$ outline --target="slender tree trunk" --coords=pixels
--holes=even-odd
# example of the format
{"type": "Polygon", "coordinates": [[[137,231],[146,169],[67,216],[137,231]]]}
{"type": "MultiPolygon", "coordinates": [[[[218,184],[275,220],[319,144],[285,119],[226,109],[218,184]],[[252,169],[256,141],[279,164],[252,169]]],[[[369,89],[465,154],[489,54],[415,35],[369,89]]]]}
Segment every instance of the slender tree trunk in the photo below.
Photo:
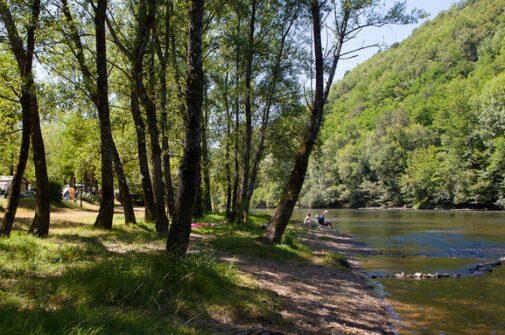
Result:
{"type": "Polygon", "coordinates": [[[168,132],[168,122],[167,99],[168,93],[166,76],[167,76],[168,55],[170,50],[171,22],[170,10],[168,7],[165,19],[165,41],[164,50],[162,47],[156,30],[154,31],[156,47],[158,52],[159,64],[159,80],[160,86],[159,90],[161,113],[161,137],[163,173],[164,177],[165,193],[168,211],[172,218],[174,214],[175,202],[171,172],[170,151],[168,132]]]}
{"type": "Polygon", "coordinates": [[[32,80],[31,87],[32,95],[30,101],[31,108],[30,112],[31,120],[30,118],[31,139],[33,151],[33,157],[35,169],[36,183],[37,189],[35,215],[30,228],[30,232],[36,236],[41,237],[47,236],[49,232],[50,218],[50,187],[48,178],[44,144],[40,125],[40,121],[38,103],[35,91],[35,87],[32,80]]]}
{"type": "Polygon", "coordinates": [[[143,106],[147,117],[148,130],[150,137],[151,160],[153,172],[153,186],[155,213],[154,218],[155,220],[156,230],[159,235],[166,235],[169,224],[165,209],[164,195],[165,191],[162,168],[161,157],[162,151],[159,142],[159,135],[156,106],[143,82],[144,75],[143,66],[143,61],[147,48],[147,44],[150,39],[150,34],[155,21],[156,4],[154,0],[140,2],[138,14],[138,29],[135,46],[134,63],[134,80],[139,99],[143,106]]]}
{"type": "MultiPolygon", "coordinates": [[[[40,123],[39,110],[33,72],[33,60],[35,45],[35,33],[38,27],[40,11],[40,0],[33,0],[30,7],[31,15],[29,19],[29,23],[26,27],[26,49],[19,34],[13,17],[5,2],[0,2],[0,16],[6,29],[11,49],[17,62],[20,76],[22,83],[22,97],[23,109],[27,111],[27,115],[23,113],[23,118],[29,118],[29,128],[32,145],[37,189],[35,215],[30,230],[31,233],[40,237],[48,236],[50,220],[50,207],[49,184],[47,173],[47,169],[44,144],[40,127],[40,123]]],[[[14,190],[15,194],[10,198],[14,201],[13,205],[12,220],[14,219],[15,209],[19,196],[19,190],[14,190]]],[[[25,143],[21,149],[20,158],[25,154],[24,149],[29,145],[25,143]]],[[[24,167],[20,166],[20,172],[17,178],[22,178],[24,167]]],[[[21,181],[15,181],[21,184],[21,181]]]]}
{"type": "Polygon", "coordinates": [[[290,19],[285,21],[287,25],[286,29],[282,33],[279,50],[278,50],[272,70],[271,80],[267,94],[266,103],[262,115],[259,144],[255,153],[246,194],[246,196],[242,202],[243,215],[245,219],[244,221],[247,222],[248,218],[251,199],[254,192],[258,172],[265,148],[266,135],[270,117],[270,112],[276,92],[277,85],[280,74],[282,61],[287,38],[290,31],[297,16],[297,9],[290,19]]]}
{"type": "Polygon", "coordinates": [[[105,27],[107,0],[98,0],[95,12],[96,57],[97,79],[98,116],[99,120],[101,145],[100,149],[101,155],[101,176],[102,188],[99,213],[94,224],[97,227],[111,230],[114,212],[114,194],[113,171],[113,163],[112,161],[114,144],[111,131],[109,103],[108,98],[108,82],[107,63],[106,40],[106,31],[105,27]]]}
{"type": "Polygon", "coordinates": [[[230,153],[231,149],[230,141],[231,143],[231,123],[232,123],[228,97],[228,72],[226,72],[225,79],[225,84],[223,98],[225,104],[226,120],[226,129],[225,152],[225,163],[226,185],[226,205],[225,214],[228,219],[230,216],[231,210],[232,192],[231,169],[231,165],[230,163],[231,157],[230,153]]]}
{"type": "Polygon", "coordinates": [[[245,73],[245,126],[244,149],[242,175],[242,182],[239,213],[237,217],[237,222],[246,223],[247,221],[247,212],[246,210],[247,204],[250,170],[250,162],[252,147],[252,90],[251,86],[252,80],[252,70],[254,54],[254,42],[256,13],[256,0],[252,0],[251,18],[249,24],[248,46],[245,73]]]}
{"type": "MultiPolygon", "coordinates": [[[[159,235],[166,235],[168,231],[169,222],[166,214],[164,197],[165,195],[165,188],[163,180],[162,161],[162,150],[159,141],[159,133],[157,116],[156,105],[148,93],[148,91],[141,81],[140,82],[139,88],[141,93],[140,98],[147,116],[148,131],[150,136],[151,162],[153,173],[153,188],[155,199],[156,216],[155,217],[156,230],[159,235]]],[[[142,72],[139,77],[143,77],[142,72]]]]}
{"type": "Polygon", "coordinates": [[[264,238],[269,243],[279,243],[285,230],[294,208],[304,181],[310,155],[317,137],[322,121],[325,101],[324,84],[324,64],[322,48],[320,8],[318,0],[311,0],[311,8],[313,28],[316,78],[316,87],[314,101],[312,106],[308,125],[300,145],[295,156],[294,168],[291,173],[289,180],[284,189],[279,203],[271,220],[267,227],[264,238]]]}
{"type": "Polygon", "coordinates": [[[166,74],[163,69],[160,75],[164,77],[161,80],[161,106],[162,110],[161,117],[162,141],[163,163],[163,169],[166,194],[167,205],[169,214],[173,217],[174,213],[175,204],[175,200],[171,172],[170,149],[168,137],[168,125],[167,102],[167,97],[166,74]]]}
{"type": "Polygon", "coordinates": [[[198,169],[196,177],[196,187],[195,202],[193,210],[193,217],[198,218],[204,217],[203,216],[204,212],[203,203],[203,190],[202,183],[201,158],[199,163],[198,161],[198,169]]]}
{"type": "Polygon", "coordinates": [[[204,116],[202,119],[202,165],[203,185],[202,200],[203,212],[206,213],[212,212],[211,192],[210,177],[210,165],[208,151],[207,135],[208,125],[208,114],[209,102],[207,96],[207,87],[205,90],[204,116]]]}
{"type": "Polygon", "coordinates": [[[147,154],[146,137],[146,132],[144,122],[141,113],[137,94],[137,90],[134,84],[132,84],[130,99],[132,116],[134,121],[137,139],[137,150],[140,174],[141,174],[141,182],[143,191],[145,206],[145,216],[144,220],[147,222],[154,222],[156,213],[153,189],[150,174],[147,154]]]}
{"type": "Polygon", "coordinates": [[[202,61],[202,37],[204,6],[204,0],[191,0],[191,6],[189,10],[190,23],[189,27],[188,44],[188,74],[186,88],[186,110],[187,114],[186,123],[186,137],[183,156],[180,168],[179,176],[179,186],[176,203],[174,220],[170,228],[169,235],[167,241],[167,251],[171,254],[177,256],[181,256],[185,255],[189,245],[193,207],[196,193],[196,185],[195,180],[198,172],[200,156],[201,130],[201,121],[203,98],[204,76],[202,61]]]}
{"type": "MultiPolygon", "coordinates": [[[[70,40],[74,43],[75,49],[75,53],[80,69],[85,81],[85,86],[91,99],[97,110],[100,108],[100,104],[97,87],[93,79],[93,75],[87,64],[83,46],[79,32],[71,13],[67,0],[61,0],[62,4],[62,10],[70,30],[70,40]]],[[[122,200],[121,202],[124,208],[125,222],[127,224],[136,222],[133,207],[133,203],[127,182],[125,177],[121,160],[114,142],[112,142],[113,165],[117,178],[122,200]]]]}
{"type": "Polygon", "coordinates": [[[18,162],[17,162],[13,179],[8,196],[8,202],[5,214],[0,226],[0,237],[2,236],[9,237],[10,235],[15,218],[18,205],[21,186],[29,154],[30,140],[30,105],[29,101],[30,97],[22,90],[21,102],[22,108],[22,136],[18,162]]]}
{"type": "MultiPolygon", "coordinates": [[[[240,126],[239,121],[240,99],[240,43],[237,43],[236,48],[236,57],[235,61],[236,65],[235,74],[235,104],[234,109],[235,113],[234,140],[234,173],[232,193],[231,209],[231,213],[228,219],[230,222],[235,220],[237,216],[239,191],[239,176],[240,172],[239,165],[239,144],[240,126]]],[[[237,36],[240,36],[241,32],[241,20],[239,11],[237,11],[237,36]]]]}
{"type": "Polygon", "coordinates": [[[124,172],[122,163],[118,152],[115,143],[113,143],[113,164],[118,183],[120,193],[121,197],[121,203],[123,207],[124,211],[125,219],[125,224],[135,224],[136,222],[134,210],[133,203],[129,189],[124,172]]]}

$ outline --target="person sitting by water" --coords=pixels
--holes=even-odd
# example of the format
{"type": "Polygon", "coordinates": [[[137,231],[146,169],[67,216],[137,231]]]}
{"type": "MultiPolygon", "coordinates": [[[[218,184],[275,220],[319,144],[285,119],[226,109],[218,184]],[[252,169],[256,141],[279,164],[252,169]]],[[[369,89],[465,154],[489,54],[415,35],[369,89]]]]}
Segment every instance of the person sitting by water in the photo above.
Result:
{"type": "Polygon", "coordinates": [[[304,221],[304,225],[308,228],[310,228],[310,227],[312,223],[312,219],[310,210],[309,212],[308,210],[304,221]]]}
{"type": "Polygon", "coordinates": [[[330,221],[325,221],[325,215],[327,212],[328,211],[323,212],[323,213],[316,216],[318,224],[320,224],[322,226],[334,228],[333,227],[330,221]]]}

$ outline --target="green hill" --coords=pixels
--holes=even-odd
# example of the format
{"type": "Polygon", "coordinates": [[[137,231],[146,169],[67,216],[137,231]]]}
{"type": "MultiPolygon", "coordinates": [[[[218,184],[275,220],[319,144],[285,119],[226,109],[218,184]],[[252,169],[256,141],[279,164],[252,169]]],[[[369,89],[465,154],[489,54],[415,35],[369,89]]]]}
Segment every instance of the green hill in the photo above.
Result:
{"type": "Polygon", "coordinates": [[[315,155],[304,189],[302,204],[309,206],[410,206],[422,208],[443,207],[505,207],[505,0],[480,0],[460,3],[419,28],[408,39],[384,52],[379,53],[346,75],[333,89],[322,134],[321,145],[315,155]]]}

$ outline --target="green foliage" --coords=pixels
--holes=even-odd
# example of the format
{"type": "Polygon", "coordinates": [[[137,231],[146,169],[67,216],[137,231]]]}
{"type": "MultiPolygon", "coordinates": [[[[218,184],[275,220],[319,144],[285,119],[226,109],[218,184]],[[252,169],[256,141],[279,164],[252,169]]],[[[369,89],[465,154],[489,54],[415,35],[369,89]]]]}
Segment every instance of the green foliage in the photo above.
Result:
{"type": "Polygon", "coordinates": [[[505,0],[491,1],[469,1],[454,7],[416,30],[412,36],[390,50],[378,54],[349,73],[333,87],[327,108],[328,112],[322,132],[322,143],[314,155],[300,204],[307,206],[385,206],[444,207],[459,206],[486,207],[503,206],[503,186],[505,175],[502,156],[502,138],[505,132],[505,22],[503,14],[505,0]]]}
{"type": "Polygon", "coordinates": [[[408,201],[416,208],[429,208],[439,204],[445,205],[450,204],[453,199],[454,190],[452,189],[454,182],[446,154],[437,150],[433,145],[426,148],[417,149],[409,155],[408,166],[402,178],[402,190],[408,201]]]}
{"type": "Polygon", "coordinates": [[[61,201],[62,199],[62,191],[63,185],[61,182],[53,180],[50,180],[49,184],[50,188],[50,192],[51,202],[53,203],[57,203],[61,201]]]}

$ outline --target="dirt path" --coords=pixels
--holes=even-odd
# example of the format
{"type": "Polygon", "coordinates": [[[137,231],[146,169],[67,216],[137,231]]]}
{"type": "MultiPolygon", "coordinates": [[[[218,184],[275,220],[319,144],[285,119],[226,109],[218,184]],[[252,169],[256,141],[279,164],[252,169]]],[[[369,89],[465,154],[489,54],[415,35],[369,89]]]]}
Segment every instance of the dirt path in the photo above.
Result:
{"type": "MultiPolygon", "coordinates": [[[[350,271],[342,271],[321,265],[309,263],[303,264],[295,262],[277,262],[269,259],[239,255],[227,256],[222,257],[227,261],[234,263],[239,269],[255,279],[260,287],[277,293],[280,299],[281,313],[286,322],[291,325],[288,330],[281,327],[264,326],[268,329],[288,334],[393,334],[389,326],[385,300],[377,297],[367,284],[360,270],[356,268],[355,255],[371,252],[370,250],[348,238],[329,231],[309,231],[302,239],[303,243],[308,246],[316,253],[339,252],[346,254],[351,260],[354,268],[350,271]]],[[[268,332],[250,332],[248,334],[268,334],[268,332]]]]}

